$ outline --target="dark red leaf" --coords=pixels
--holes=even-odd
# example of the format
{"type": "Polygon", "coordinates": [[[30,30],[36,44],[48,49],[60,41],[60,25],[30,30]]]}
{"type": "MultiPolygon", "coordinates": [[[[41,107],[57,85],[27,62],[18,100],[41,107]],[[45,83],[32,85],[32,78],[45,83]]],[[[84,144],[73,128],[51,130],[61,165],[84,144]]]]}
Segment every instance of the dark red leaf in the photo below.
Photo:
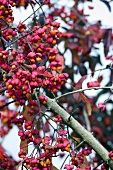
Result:
{"type": "Polygon", "coordinates": [[[92,127],[92,131],[96,133],[101,137],[103,136],[101,128],[94,126],[92,127]]]}
{"type": "Polygon", "coordinates": [[[99,76],[97,80],[99,83],[103,80],[103,76],[99,76]]]}
{"type": "Polygon", "coordinates": [[[77,48],[78,46],[79,45],[74,42],[70,43],[68,43],[69,50],[70,48],[72,50],[77,48]]]}
{"type": "MultiPolygon", "coordinates": [[[[82,88],[82,84],[83,82],[87,77],[87,75],[84,75],[76,84],[75,89],[78,90],[82,88]]],[[[74,99],[78,102],[81,101],[81,97],[79,92],[77,93],[75,93],[72,95],[74,99]]]]}
{"type": "Polygon", "coordinates": [[[112,38],[112,29],[110,28],[111,29],[107,29],[105,32],[103,40],[104,45],[104,49],[105,57],[108,53],[110,44],[111,44],[112,38]]]}
{"type": "Polygon", "coordinates": [[[20,142],[20,149],[23,149],[26,153],[27,155],[28,151],[28,144],[26,140],[23,141],[22,139],[20,142]]]}
{"type": "Polygon", "coordinates": [[[76,84],[75,89],[77,90],[82,88],[82,84],[83,82],[87,77],[87,75],[84,75],[76,84]]]}

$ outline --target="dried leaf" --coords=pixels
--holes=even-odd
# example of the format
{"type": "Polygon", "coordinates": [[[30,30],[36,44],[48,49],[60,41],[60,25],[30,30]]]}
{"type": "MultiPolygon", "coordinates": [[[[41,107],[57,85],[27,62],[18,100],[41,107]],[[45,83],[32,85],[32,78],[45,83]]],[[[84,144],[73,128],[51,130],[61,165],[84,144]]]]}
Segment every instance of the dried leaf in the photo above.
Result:
{"type": "Polygon", "coordinates": [[[28,106],[24,106],[24,108],[22,112],[21,111],[21,115],[23,115],[26,119],[27,121],[31,120],[32,121],[33,120],[33,116],[28,115],[28,110],[30,110],[32,109],[28,106]]]}
{"type": "Polygon", "coordinates": [[[80,57],[76,51],[75,49],[73,50],[71,50],[72,56],[72,62],[74,62],[76,64],[80,64],[80,57]]]}
{"type": "Polygon", "coordinates": [[[80,168],[86,168],[88,166],[88,162],[86,156],[84,156],[83,164],[80,165],[80,168]]]}
{"type": "Polygon", "coordinates": [[[87,75],[85,75],[77,82],[75,87],[76,89],[77,90],[82,88],[82,84],[83,82],[87,77],[87,75]]]}
{"type": "Polygon", "coordinates": [[[91,115],[92,109],[89,101],[87,97],[82,93],[80,93],[81,98],[82,100],[85,104],[88,115],[91,115]]]}
{"type": "Polygon", "coordinates": [[[75,133],[76,132],[72,132],[71,135],[72,138],[74,143],[77,144],[78,144],[82,141],[81,140],[75,133]]]}
{"type": "Polygon", "coordinates": [[[80,143],[80,138],[74,137],[73,135],[73,139],[78,143],[80,143]]]}
{"type": "Polygon", "coordinates": [[[31,93],[27,93],[26,96],[28,100],[28,101],[32,101],[32,94],[31,93]]]}
{"type": "Polygon", "coordinates": [[[23,161],[22,159],[21,163],[20,161],[16,168],[16,170],[19,170],[21,165],[23,161]]]}
{"type": "Polygon", "coordinates": [[[28,151],[28,145],[26,140],[22,141],[24,140],[21,140],[20,145],[20,149],[23,149],[26,153],[27,155],[28,151]]]}

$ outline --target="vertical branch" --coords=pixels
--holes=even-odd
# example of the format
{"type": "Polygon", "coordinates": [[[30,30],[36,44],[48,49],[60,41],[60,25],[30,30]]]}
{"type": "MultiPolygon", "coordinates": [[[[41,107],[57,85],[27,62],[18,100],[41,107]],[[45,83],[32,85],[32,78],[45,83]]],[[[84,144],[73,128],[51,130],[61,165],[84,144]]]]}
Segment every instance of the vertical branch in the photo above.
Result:
{"type": "Polygon", "coordinates": [[[91,132],[91,127],[89,118],[87,113],[86,112],[85,108],[83,108],[83,114],[85,121],[87,130],[90,132],[91,132]]]}

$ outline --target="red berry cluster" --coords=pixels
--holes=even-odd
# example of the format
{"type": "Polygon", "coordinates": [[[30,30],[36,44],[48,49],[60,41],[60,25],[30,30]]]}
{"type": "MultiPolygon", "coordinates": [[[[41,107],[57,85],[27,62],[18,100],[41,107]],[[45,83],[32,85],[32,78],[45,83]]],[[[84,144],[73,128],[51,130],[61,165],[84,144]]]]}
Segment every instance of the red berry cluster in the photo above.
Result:
{"type": "Polygon", "coordinates": [[[110,159],[113,160],[113,151],[110,151],[109,154],[110,159]]]}
{"type": "Polygon", "coordinates": [[[64,167],[64,169],[69,170],[73,170],[74,166],[75,165],[70,165],[66,164],[64,167]]]}
{"type": "MultiPolygon", "coordinates": [[[[86,148],[82,149],[82,151],[78,153],[74,156],[73,155],[71,160],[72,164],[78,167],[80,167],[81,163],[82,165],[84,161],[84,156],[87,156],[91,154],[92,153],[92,149],[90,148],[86,148]]],[[[88,170],[92,169],[90,168],[90,166],[88,170]]]]}
{"type": "Polygon", "coordinates": [[[14,19],[14,17],[12,15],[13,10],[10,8],[16,5],[12,0],[6,1],[8,0],[0,0],[0,18],[5,19],[8,23],[12,23],[14,19]]]}
{"type": "Polygon", "coordinates": [[[100,83],[97,81],[92,81],[87,83],[88,88],[95,87],[100,87],[100,83]]]}
{"type": "MultiPolygon", "coordinates": [[[[17,63],[15,62],[11,63],[12,67],[13,74],[11,79],[5,80],[6,81],[6,85],[8,89],[6,92],[7,93],[7,97],[12,97],[13,99],[17,99],[21,104],[21,100],[23,96],[29,93],[33,92],[34,87],[35,88],[38,88],[42,86],[44,88],[48,88],[48,90],[50,90],[54,92],[56,92],[61,89],[61,85],[65,83],[68,77],[69,76],[65,73],[61,73],[54,76],[48,71],[47,71],[45,67],[43,66],[36,67],[36,65],[33,65],[34,70],[33,68],[31,71],[27,70],[18,69],[18,67],[16,70],[17,64],[17,63]]],[[[41,97],[40,98],[42,101],[41,97]]],[[[25,104],[24,102],[23,104],[25,104]]]]}
{"type": "Polygon", "coordinates": [[[17,36],[16,30],[15,32],[13,29],[9,28],[7,30],[6,28],[3,32],[2,30],[2,35],[5,39],[5,40],[9,41],[8,40],[12,39],[12,38],[17,36]]]}
{"type": "Polygon", "coordinates": [[[13,119],[15,119],[17,117],[18,113],[18,112],[11,110],[10,111],[7,107],[4,114],[4,112],[1,112],[1,118],[0,116],[1,120],[1,123],[0,134],[2,137],[6,135],[12,127],[13,126],[12,122],[13,124],[13,119]]]}
{"type": "Polygon", "coordinates": [[[14,169],[12,170],[16,170],[16,167],[19,163],[19,161],[15,161],[12,157],[8,155],[4,152],[2,152],[2,161],[0,158],[0,168],[11,170],[14,169]]]}
{"type": "Polygon", "coordinates": [[[101,165],[101,170],[105,170],[109,169],[109,166],[108,165],[104,163],[104,164],[101,165]]]}
{"type": "MultiPolygon", "coordinates": [[[[33,142],[36,146],[37,143],[38,142],[42,139],[39,138],[39,140],[37,140],[39,135],[39,131],[35,129],[31,128],[33,127],[32,122],[28,121],[27,121],[24,126],[26,130],[25,131],[23,130],[19,130],[18,134],[20,137],[22,141],[27,141],[27,143],[33,142]],[[35,138],[37,135],[37,139],[35,138]]],[[[21,157],[21,152],[19,152],[19,157],[23,158],[23,156],[24,158],[26,154],[22,154],[22,155],[21,157]]]]}
{"type": "Polygon", "coordinates": [[[101,110],[102,111],[104,111],[106,108],[105,104],[101,102],[100,103],[99,101],[98,106],[101,110]]]}
{"type": "Polygon", "coordinates": [[[26,31],[26,25],[20,22],[18,25],[16,30],[11,29],[13,28],[9,28],[6,30],[2,31],[2,35],[6,42],[11,41],[13,37],[21,35],[22,37],[17,42],[20,49],[16,50],[17,49],[9,50],[0,50],[0,67],[6,72],[8,76],[4,76],[3,81],[4,79],[4,85],[6,85],[8,89],[7,92],[7,97],[12,97],[12,98],[17,100],[21,103],[21,99],[29,93],[32,93],[34,88],[41,88],[39,87],[47,88],[51,91],[53,92],[57,92],[66,81],[68,79],[68,75],[65,73],[61,73],[63,69],[62,63],[60,62],[60,58],[56,56],[58,56],[58,52],[57,48],[54,48],[54,46],[60,38],[61,38],[62,34],[58,29],[60,25],[59,23],[50,21],[51,20],[47,19],[44,27],[34,26],[31,32],[31,35],[28,35],[28,31],[26,31]],[[45,65],[48,60],[50,64],[47,66],[40,66],[41,61],[45,65]]]}
{"type": "Polygon", "coordinates": [[[25,167],[29,169],[30,168],[32,168],[34,170],[50,170],[52,167],[51,157],[55,155],[60,149],[62,152],[67,151],[65,152],[70,152],[70,143],[68,139],[66,137],[67,132],[65,130],[61,129],[60,130],[58,133],[58,138],[57,136],[53,145],[51,142],[51,138],[48,136],[43,137],[45,138],[41,138],[38,130],[34,129],[33,130],[33,126],[32,122],[29,121],[24,124],[25,131],[21,130],[19,130],[19,133],[18,133],[22,141],[27,141],[27,143],[33,142],[34,146],[36,146],[35,148],[35,150],[39,151],[39,155],[38,153],[37,156],[33,157],[31,156],[29,157],[24,149],[21,148],[19,153],[19,157],[22,158],[24,158],[23,161],[25,167]],[[38,150],[42,149],[41,150],[41,151],[38,150]],[[36,149],[37,148],[38,146],[38,149],[36,149]]]}
{"type": "Polygon", "coordinates": [[[44,104],[48,103],[47,102],[47,97],[43,96],[40,95],[39,98],[40,102],[44,104]]]}
{"type": "Polygon", "coordinates": [[[12,123],[18,126],[19,128],[22,127],[22,126],[25,121],[26,120],[24,116],[20,117],[18,117],[17,119],[17,117],[13,119],[12,118],[12,123]]]}

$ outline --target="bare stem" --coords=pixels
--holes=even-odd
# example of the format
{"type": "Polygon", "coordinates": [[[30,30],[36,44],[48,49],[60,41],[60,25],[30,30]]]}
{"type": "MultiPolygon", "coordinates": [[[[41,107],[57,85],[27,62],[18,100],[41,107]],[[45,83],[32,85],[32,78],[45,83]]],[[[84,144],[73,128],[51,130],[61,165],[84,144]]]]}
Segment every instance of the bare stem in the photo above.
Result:
{"type": "Polygon", "coordinates": [[[65,96],[76,93],[81,92],[83,92],[87,90],[94,90],[107,89],[112,89],[113,87],[113,86],[109,86],[107,87],[94,87],[82,89],[77,90],[63,94],[63,95],[56,97],[56,101],[57,100],[65,96]]]}
{"type": "Polygon", "coordinates": [[[21,22],[23,23],[27,20],[33,15],[35,14],[33,13],[36,13],[40,8],[41,7],[38,8],[30,15],[23,21],[21,22]]]}

